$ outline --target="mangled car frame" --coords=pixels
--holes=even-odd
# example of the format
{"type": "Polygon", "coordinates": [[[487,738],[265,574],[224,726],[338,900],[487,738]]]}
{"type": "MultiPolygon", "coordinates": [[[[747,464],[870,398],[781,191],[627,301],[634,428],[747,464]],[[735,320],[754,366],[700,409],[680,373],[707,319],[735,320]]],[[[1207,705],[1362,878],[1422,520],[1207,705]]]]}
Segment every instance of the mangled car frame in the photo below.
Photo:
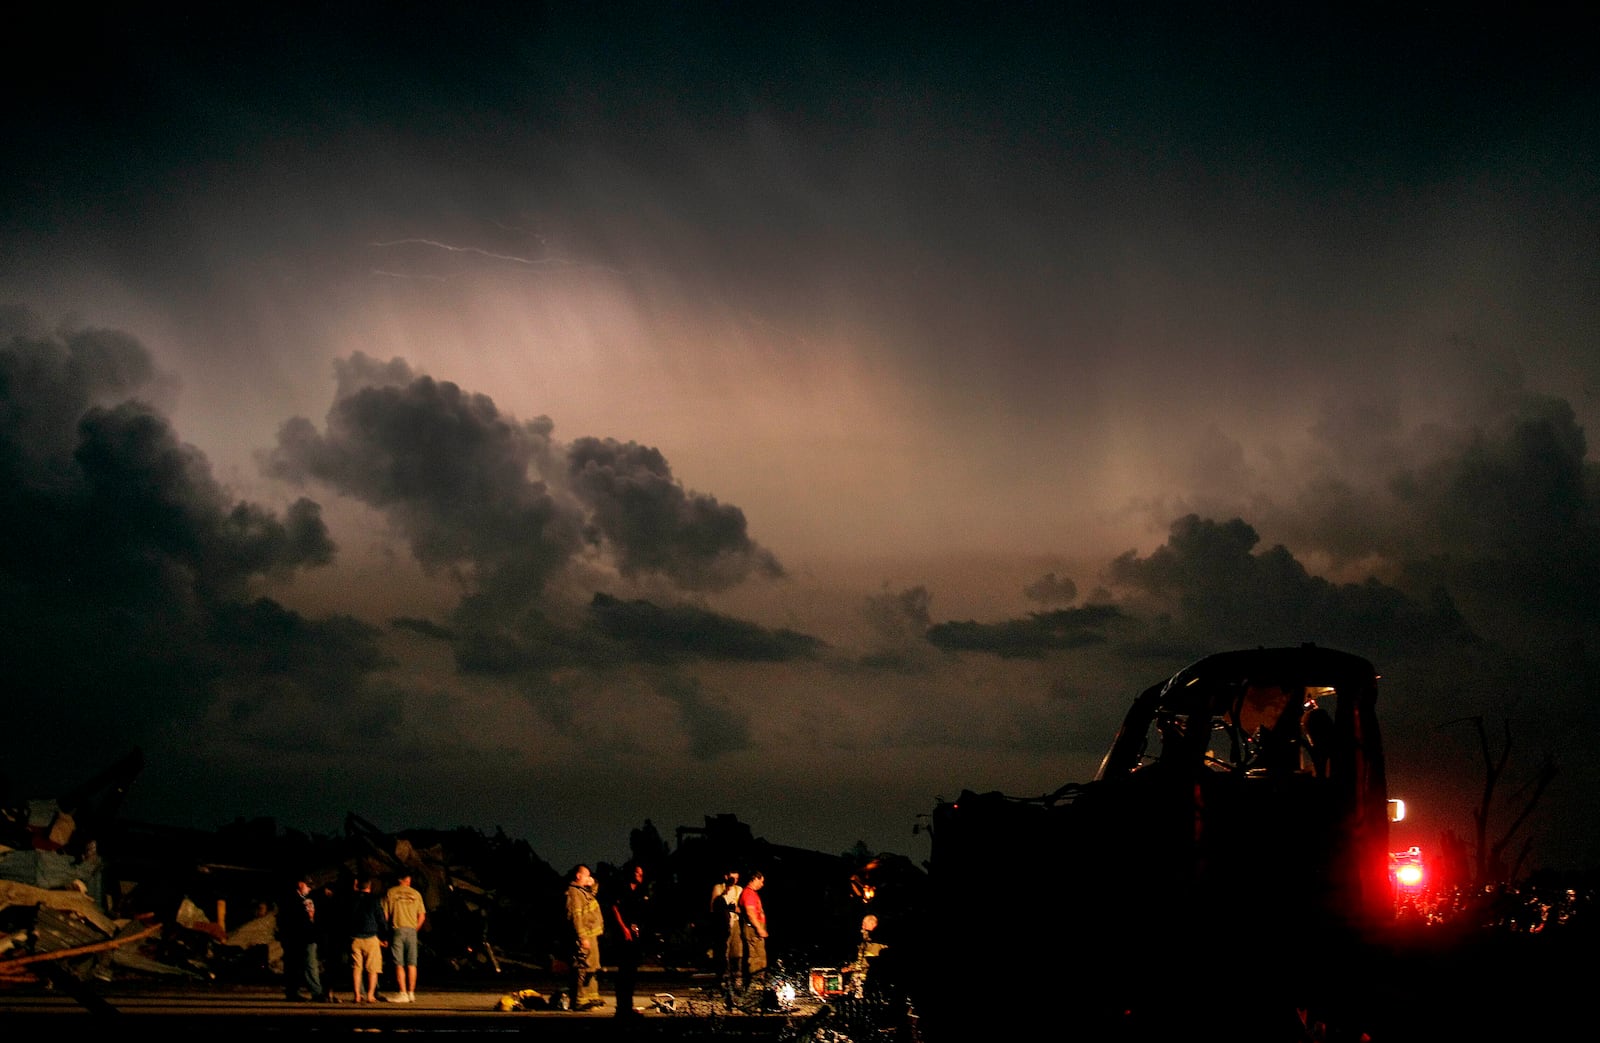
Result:
{"type": "Polygon", "coordinates": [[[1388,821],[1384,762],[1376,716],[1377,672],[1360,656],[1308,645],[1223,652],[1201,659],[1136,696],[1094,779],[1034,799],[968,792],[934,809],[931,872],[938,917],[924,979],[947,979],[922,997],[935,1021],[960,1026],[1003,1004],[1050,1003],[1106,1031],[1142,1025],[1152,1036],[1215,1019],[1305,1016],[1309,1007],[1333,1011],[1360,994],[1350,972],[1358,954],[1394,918],[1387,863],[1388,821]],[[956,967],[966,987],[948,988],[956,967]]]}

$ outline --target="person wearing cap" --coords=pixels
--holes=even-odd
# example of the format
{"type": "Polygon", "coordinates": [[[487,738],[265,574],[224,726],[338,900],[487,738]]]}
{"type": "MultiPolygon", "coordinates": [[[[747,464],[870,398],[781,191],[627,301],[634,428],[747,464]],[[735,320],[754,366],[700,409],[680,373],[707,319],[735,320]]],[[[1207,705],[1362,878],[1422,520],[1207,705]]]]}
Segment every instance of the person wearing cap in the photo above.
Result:
{"type": "Polygon", "coordinates": [[[304,875],[296,880],[294,889],[279,905],[277,915],[277,935],[283,949],[285,999],[291,1001],[324,1000],[327,995],[321,982],[317,940],[316,909],[310,881],[304,875]],[[307,995],[301,995],[302,988],[307,995]]]}

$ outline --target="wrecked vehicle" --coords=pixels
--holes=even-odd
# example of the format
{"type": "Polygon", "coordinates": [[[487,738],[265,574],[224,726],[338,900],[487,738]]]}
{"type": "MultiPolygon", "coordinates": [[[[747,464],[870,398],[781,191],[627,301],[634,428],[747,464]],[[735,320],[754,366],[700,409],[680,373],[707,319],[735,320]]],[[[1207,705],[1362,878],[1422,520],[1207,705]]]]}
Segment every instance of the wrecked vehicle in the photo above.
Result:
{"type": "Polygon", "coordinates": [[[1289,1040],[1331,1036],[1363,1017],[1362,956],[1394,919],[1388,872],[1388,812],[1383,754],[1376,715],[1377,671],[1360,656],[1309,645],[1224,652],[1205,657],[1137,695],[1094,778],[1036,798],[966,792],[932,812],[932,909],[916,999],[933,1039],[961,1038],[971,1024],[991,1023],[997,1009],[1054,1009],[1100,1038],[1152,1038],[1214,1030],[1217,1038],[1289,1040]]]}

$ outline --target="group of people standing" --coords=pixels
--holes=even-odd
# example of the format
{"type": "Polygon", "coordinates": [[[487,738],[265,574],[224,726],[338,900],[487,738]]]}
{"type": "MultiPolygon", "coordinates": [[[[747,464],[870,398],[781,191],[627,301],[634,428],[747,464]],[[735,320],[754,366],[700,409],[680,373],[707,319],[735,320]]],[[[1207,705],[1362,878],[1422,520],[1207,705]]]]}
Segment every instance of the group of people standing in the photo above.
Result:
{"type": "Polygon", "coordinates": [[[764,873],[758,870],[751,873],[742,884],[740,872],[730,870],[712,889],[711,907],[713,918],[725,928],[720,979],[724,989],[744,991],[765,986],[767,978],[767,920],[760,894],[765,882],[764,873]]]}
{"type": "Polygon", "coordinates": [[[286,999],[338,1002],[337,996],[323,980],[319,942],[333,946],[347,944],[355,1003],[378,1002],[378,984],[386,950],[395,969],[396,991],[383,997],[390,1002],[414,1003],[419,950],[418,933],[427,916],[421,893],[411,886],[411,874],[403,870],[381,897],[373,892],[374,878],[360,874],[352,881],[352,890],[341,900],[330,887],[316,894],[307,875],[296,881],[294,892],[279,904],[277,931],[283,950],[286,999]]]}
{"type": "MultiPolygon", "coordinates": [[[[411,884],[411,873],[402,871],[380,898],[370,875],[355,876],[351,890],[339,899],[331,887],[315,894],[309,877],[301,877],[278,911],[278,936],[283,945],[286,1000],[338,1001],[322,978],[319,944],[346,944],[355,1003],[375,1003],[386,951],[394,969],[396,991],[383,997],[388,1002],[415,1002],[420,930],[427,916],[422,896],[411,884]]],[[[603,890],[588,865],[577,865],[567,876],[565,919],[568,944],[568,994],[557,998],[557,1005],[576,1011],[600,1010],[601,936],[605,936],[615,970],[616,1016],[637,1016],[633,998],[650,922],[649,893],[644,865],[630,861],[603,890]]],[[[718,984],[730,994],[764,990],[768,983],[768,922],[761,896],[766,880],[759,869],[746,875],[730,870],[712,889],[710,910],[721,953],[718,984]]],[[[877,917],[868,915],[862,922],[860,943],[851,969],[857,977],[857,996],[869,961],[882,947],[871,940],[877,917]]]]}
{"type": "Polygon", "coordinates": [[[617,885],[602,894],[589,866],[580,864],[569,875],[565,898],[568,939],[572,946],[569,961],[569,1008],[576,1011],[597,1010],[605,1005],[599,996],[598,975],[601,969],[600,937],[609,933],[616,939],[615,1016],[630,1017],[639,1014],[632,1002],[649,914],[645,869],[641,864],[631,862],[624,866],[617,885]]]}
{"type": "MultiPolygon", "coordinates": [[[[649,915],[645,868],[632,861],[622,868],[616,885],[602,889],[588,865],[579,864],[568,874],[565,901],[566,940],[570,943],[568,996],[557,998],[557,1005],[577,1011],[598,1010],[606,1005],[599,995],[598,977],[601,967],[600,937],[617,939],[607,943],[614,955],[616,1003],[615,1014],[621,1018],[636,1015],[633,998],[649,915]]],[[[766,987],[768,922],[760,896],[765,880],[764,872],[754,871],[746,879],[732,870],[712,889],[711,912],[722,938],[723,958],[720,978],[724,989],[746,991],[766,987]]]]}

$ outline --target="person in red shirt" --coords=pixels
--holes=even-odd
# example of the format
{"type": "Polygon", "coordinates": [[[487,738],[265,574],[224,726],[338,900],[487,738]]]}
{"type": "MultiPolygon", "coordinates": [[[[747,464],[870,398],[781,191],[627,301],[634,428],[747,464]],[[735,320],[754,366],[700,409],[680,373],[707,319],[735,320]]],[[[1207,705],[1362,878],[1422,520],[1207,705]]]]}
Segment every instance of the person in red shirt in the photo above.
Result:
{"type": "Polygon", "coordinates": [[[743,888],[739,900],[743,929],[744,969],[743,977],[746,988],[764,987],[767,979],[767,964],[766,943],[768,936],[767,920],[759,893],[764,886],[764,873],[757,871],[752,873],[743,888]]]}

